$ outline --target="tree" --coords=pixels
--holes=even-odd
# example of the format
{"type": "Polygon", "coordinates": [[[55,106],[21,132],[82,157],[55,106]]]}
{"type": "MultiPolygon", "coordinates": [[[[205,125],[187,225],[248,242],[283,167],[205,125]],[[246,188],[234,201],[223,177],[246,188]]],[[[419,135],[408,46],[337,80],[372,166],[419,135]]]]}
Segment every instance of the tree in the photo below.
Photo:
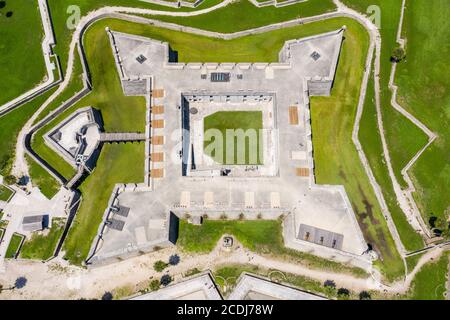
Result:
{"type": "Polygon", "coordinates": [[[149,287],[151,291],[155,291],[159,289],[160,287],[160,281],[159,281],[155,279],[150,282],[149,287]]]}
{"type": "Polygon", "coordinates": [[[12,17],[13,13],[12,11],[8,11],[6,14],[7,19],[8,18],[12,17]]]}
{"type": "Polygon", "coordinates": [[[111,292],[105,292],[102,296],[101,300],[113,300],[113,296],[111,292]]]}
{"type": "Polygon", "coordinates": [[[332,280],[326,280],[324,283],[324,287],[327,287],[336,288],[336,285],[334,281],[332,280]]]}
{"type": "Polygon", "coordinates": [[[362,300],[371,300],[371,296],[369,292],[365,291],[361,291],[359,295],[359,299],[362,300]]]}
{"type": "Polygon", "coordinates": [[[392,51],[391,60],[391,61],[397,63],[401,61],[406,58],[406,54],[404,49],[401,47],[397,47],[392,51]]]}
{"type": "Polygon", "coordinates": [[[25,287],[27,282],[27,279],[24,277],[20,277],[16,279],[14,286],[15,289],[21,289],[25,287]]]}
{"type": "Polygon", "coordinates": [[[180,261],[180,257],[176,254],[169,256],[169,264],[173,266],[177,265],[180,261]]]}
{"type": "Polygon", "coordinates": [[[159,260],[154,263],[153,267],[155,271],[160,272],[164,270],[168,265],[168,264],[160,260],[159,260]]]}
{"type": "Polygon", "coordinates": [[[4,1],[0,1],[0,9],[4,8],[6,6],[6,2],[4,1]]]}
{"type": "Polygon", "coordinates": [[[8,175],[4,177],[4,182],[8,185],[13,185],[17,183],[17,178],[13,175],[8,175]]]}
{"type": "Polygon", "coordinates": [[[172,277],[170,275],[166,274],[162,276],[160,280],[160,284],[164,286],[166,286],[172,282],[172,277]]]}

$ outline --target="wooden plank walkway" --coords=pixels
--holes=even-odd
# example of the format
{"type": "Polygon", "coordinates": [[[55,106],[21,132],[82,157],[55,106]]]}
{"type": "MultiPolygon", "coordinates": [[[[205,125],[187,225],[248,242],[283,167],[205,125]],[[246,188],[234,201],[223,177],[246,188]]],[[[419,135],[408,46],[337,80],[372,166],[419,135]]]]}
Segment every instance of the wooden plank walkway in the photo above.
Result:
{"type": "Polygon", "coordinates": [[[124,133],[100,133],[100,141],[103,142],[125,142],[140,141],[144,141],[145,139],[145,135],[146,134],[142,133],[122,132],[124,133]]]}

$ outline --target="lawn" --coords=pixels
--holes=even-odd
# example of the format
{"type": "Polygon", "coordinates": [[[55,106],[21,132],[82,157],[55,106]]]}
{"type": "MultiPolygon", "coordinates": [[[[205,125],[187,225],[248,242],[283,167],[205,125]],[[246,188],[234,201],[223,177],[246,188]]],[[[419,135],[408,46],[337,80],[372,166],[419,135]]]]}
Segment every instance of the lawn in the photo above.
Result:
{"type": "Polygon", "coordinates": [[[213,220],[205,219],[202,225],[198,226],[187,223],[185,220],[180,220],[179,233],[177,244],[183,251],[194,253],[208,253],[215,247],[223,234],[231,234],[246,247],[255,252],[276,257],[317,269],[323,269],[352,274],[358,277],[366,277],[367,275],[363,270],[318,257],[310,254],[297,251],[286,248],[283,242],[281,220],[234,220],[230,221],[222,220],[213,220]]]}
{"type": "Polygon", "coordinates": [[[17,255],[24,238],[24,236],[16,233],[14,233],[11,239],[6,252],[5,257],[7,259],[12,259],[16,257],[17,255]]]}
{"type": "Polygon", "coordinates": [[[29,259],[42,260],[46,260],[52,257],[63,232],[66,220],[62,218],[52,218],[52,225],[50,230],[45,230],[46,234],[36,232],[32,234],[31,238],[25,241],[22,247],[20,254],[20,258],[29,259]]]}
{"type": "Polygon", "coordinates": [[[58,180],[57,180],[44,169],[41,165],[36,162],[30,157],[26,154],[26,159],[29,169],[29,173],[32,179],[33,186],[37,186],[44,195],[49,199],[53,198],[53,197],[59,190],[61,186],[58,180]]]}
{"type": "Polygon", "coordinates": [[[241,165],[254,164],[262,164],[263,160],[262,140],[260,135],[263,127],[262,111],[219,111],[204,118],[204,145],[205,153],[213,158],[216,162],[224,164],[237,164],[241,165]]]}
{"type": "Polygon", "coordinates": [[[73,222],[63,247],[65,254],[64,258],[75,264],[81,264],[86,258],[93,240],[95,236],[115,184],[118,183],[139,183],[143,181],[144,175],[144,143],[132,143],[130,144],[107,144],[103,147],[95,170],[83,183],[80,188],[82,195],[82,200],[81,205],[73,222]]]}
{"type": "Polygon", "coordinates": [[[46,74],[45,65],[41,47],[41,41],[43,33],[43,29],[37,2],[28,0],[5,0],[5,7],[0,9],[0,73],[5,81],[0,81],[0,105],[4,104],[36,86],[42,80],[46,74]],[[12,16],[8,18],[6,14],[11,10],[12,16]]]}
{"type": "Polygon", "coordinates": [[[278,8],[271,6],[257,8],[247,0],[238,0],[225,7],[219,9],[204,15],[185,17],[157,16],[149,16],[159,20],[216,32],[229,33],[255,28],[284,21],[292,20],[298,18],[318,15],[327,12],[334,11],[336,8],[332,0],[311,0],[278,8]]]}
{"type": "Polygon", "coordinates": [[[398,65],[396,81],[399,87],[400,103],[410,112],[432,130],[438,134],[438,138],[422,155],[409,172],[417,189],[415,197],[426,222],[433,216],[439,218],[441,224],[448,219],[450,212],[450,202],[448,196],[450,193],[450,67],[448,60],[450,53],[450,22],[448,18],[450,14],[450,7],[447,0],[436,0],[431,7],[428,2],[423,0],[409,1],[405,13],[404,33],[407,38],[407,59],[398,65]]]}
{"type": "Polygon", "coordinates": [[[429,262],[422,267],[415,277],[411,284],[411,288],[407,295],[407,299],[414,300],[445,300],[444,294],[446,291],[446,276],[448,272],[449,264],[449,255],[445,251],[442,256],[436,261],[429,262]]]}
{"type": "Polygon", "coordinates": [[[374,99],[374,81],[372,72],[368,85],[363,113],[361,119],[359,133],[359,137],[365,153],[367,157],[373,173],[381,188],[390,213],[401,238],[402,243],[407,250],[412,251],[423,248],[424,244],[422,238],[412,227],[408,222],[405,215],[399,206],[397,200],[383,155],[381,139],[377,125],[377,121],[376,108],[374,99]]]}
{"type": "Polygon", "coordinates": [[[0,201],[8,201],[12,195],[13,195],[14,191],[4,185],[1,185],[0,183],[0,201]]]}

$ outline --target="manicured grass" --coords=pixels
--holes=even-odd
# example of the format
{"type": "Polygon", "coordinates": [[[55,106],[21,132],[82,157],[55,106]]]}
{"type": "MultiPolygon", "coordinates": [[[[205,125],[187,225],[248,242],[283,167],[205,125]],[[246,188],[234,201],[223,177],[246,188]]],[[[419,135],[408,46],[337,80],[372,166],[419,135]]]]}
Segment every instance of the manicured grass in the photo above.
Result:
{"type": "Polygon", "coordinates": [[[185,17],[156,16],[157,20],[160,20],[217,32],[230,33],[254,28],[302,17],[312,16],[335,10],[336,8],[332,0],[311,0],[278,8],[271,6],[257,8],[247,0],[239,0],[227,6],[204,15],[185,17]]]}
{"type": "Polygon", "coordinates": [[[71,16],[73,12],[67,13],[69,6],[76,6],[79,8],[81,16],[85,16],[87,13],[99,8],[107,6],[118,6],[144,8],[162,11],[182,11],[184,12],[200,10],[210,7],[222,2],[222,0],[206,0],[196,8],[188,8],[184,7],[180,8],[175,8],[148,3],[144,1],[130,0],[98,0],[94,1],[90,0],[49,0],[48,3],[51,14],[54,27],[56,40],[57,44],[55,48],[55,52],[60,58],[63,70],[65,71],[67,63],[69,45],[72,37],[73,29],[67,28],[67,21],[72,21],[71,16]]]}
{"type": "Polygon", "coordinates": [[[50,229],[43,232],[36,232],[32,234],[31,238],[25,241],[22,247],[20,254],[20,258],[29,259],[42,260],[46,260],[52,257],[63,232],[66,220],[62,218],[52,218],[52,225],[50,229]]]}
{"type": "Polygon", "coordinates": [[[262,147],[263,149],[260,133],[263,127],[262,122],[262,111],[221,111],[210,115],[204,118],[204,143],[205,153],[210,156],[218,163],[235,164],[261,164],[263,159],[259,156],[263,154],[262,147]]]}
{"type": "Polygon", "coordinates": [[[0,10],[0,74],[3,80],[0,83],[0,105],[1,105],[15,98],[26,91],[31,89],[43,79],[46,73],[45,65],[41,48],[41,37],[43,33],[43,29],[37,2],[26,0],[6,0],[6,6],[0,10]],[[10,18],[5,15],[8,11],[14,12],[10,18]]]}
{"type": "Polygon", "coordinates": [[[1,242],[4,233],[4,229],[0,229],[0,240],[1,242]]]}
{"type": "Polygon", "coordinates": [[[372,73],[367,90],[363,113],[361,119],[359,133],[359,138],[363,146],[363,149],[369,161],[373,173],[377,181],[380,185],[382,191],[390,213],[401,238],[403,244],[407,250],[412,251],[422,248],[424,245],[422,238],[412,227],[408,222],[405,215],[399,206],[395,195],[386,164],[384,160],[380,134],[377,125],[377,120],[376,109],[374,99],[374,82],[372,73]]]}
{"type": "Polygon", "coordinates": [[[275,257],[285,259],[294,263],[298,263],[313,268],[330,270],[338,272],[350,273],[358,277],[366,277],[367,275],[364,271],[358,268],[348,266],[309,254],[289,249],[284,246],[282,235],[282,228],[280,220],[245,220],[241,221],[237,220],[228,221],[222,220],[211,220],[205,219],[201,226],[192,225],[183,220],[180,221],[179,232],[179,237],[176,244],[183,250],[187,252],[198,253],[205,253],[209,252],[217,245],[219,240],[223,234],[230,234],[236,237],[244,246],[257,253],[271,255],[275,257]]]}
{"type": "Polygon", "coordinates": [[[11,259],[16,257],[20,248],[21,244],[23,240],[24,236],[16,233],[14,233],[11,239],[6,252],[5,257],[7,259],[11,259]]]}
{"type": "Polygon", "coordinates": [[[407,38],[407,59],[398,65],[396,82],[399,87],[400,102],[403,106],[432,130],[438,134],[438,138],[422,155],[409,172],[417,189],[415,197],[426,222],[433,216],[438,217],[441,223],[449,218],[450,201],[448,196],[450,192],[450,159],[449,155],[450,145],[450,67],[448,60],[450,53],[449,39],[450,35],[450,22],[448,18],[450,14],[450,7],[448,1],[444,0],[433,1],[433,5],[423,0],[407,1],[407,7],[405,12],[404,33],[407,38]]]}
{"type": "Polygon", "coordinates": [[[412,282],[410,291],[407,295],[407,299],[418,300],[445,300],[444,294],[446,291],[446,276],[448,272],[449,264],[449,257],[448,253],[444,253],[437,261],[430,262],[423,266],[417,274],[412,282]]]}
{"type": "Polygon", "coordinates": [[[3,201],[8,201],[13,194],[15,192],[9,188],[5,186],[0,184],[0,200],[3,201]]]}
{"type": "Polygon", "coordinates": [[[61,186],[57,180],[52,176],[43,168],[31,158],[26,154],[26,160],[29,167],[29,172],[32,179],[32,184],[38,187],[43,194],[50,200],[59,190],[61,186]]]}
{"type": "Polygon", "coordinates": [[[140,143],[118,145],[116,144],[108,144],[103,147],[95,170],[83,183],[80,188],[82,195],[82,200],[81,205],[74,220],[63,247],[65,254],[64,258],[75,264],[81,264],[86,258],[93,240],[95,236],[105,210],[113,188],[116,183],[138,183],[143,181],[144,175],[144,144],[140,143]]]}
{"type": "Polygon", "coordinates": [[[346,29],[346,34],[331,97],[311,97],[311,112],[315,165],[316,182],[320,184],[340,184],[344,186],[349,196],[353,209],[356,213],[359,224],[363,231],[366,241],[371,244],[381,257],[377,264],[388,279],[391,280],[402,275],[404,271],[403,263],[398,253],[377,200],[357,154],[356,149],[352,141],[352,132],[358,100],[363,71],[368,45],[368,35],[360,26],[346,29]]]}

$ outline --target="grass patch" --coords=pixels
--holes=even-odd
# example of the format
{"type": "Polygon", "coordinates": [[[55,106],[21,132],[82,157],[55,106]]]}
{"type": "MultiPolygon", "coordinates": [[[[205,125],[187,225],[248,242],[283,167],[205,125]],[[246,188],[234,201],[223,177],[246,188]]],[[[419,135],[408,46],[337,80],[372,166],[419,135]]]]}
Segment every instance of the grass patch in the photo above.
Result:
{"type": "Polygon", "coordinates": [[[230,234],[236,237],[244,246],[257,253],[269,255],[305,265],[312,268],[317,268],[352,274],[359,277],[365,277],[368,275],[361,269],[347,266],[306,253],[301,252],[286,248],[283,242],[281,220],[234,220],[230,221],[205,219],[201,226],[193,225],[188,223],[184,220],[180,220],[179,233],[177,244],[183,251],[194,253],[208,253],[215,247],[223,234],[230,234]]]}
{"type": "Polygon", "coordinates": [[[446,283],[447,279],[446,276],[448,272],[449,262],[449,258],[448,253],[444,253],[437,261],[430,262],[424,265],[416,275],[411,285],[411,288],[407,295],[407,298],[413,300],[445,300],[444,294],[446,291],[446,283]]]}
{"type": "Polygon", "coordinates": [[[410,273],[415,267],[419,261],[420,259],[423,255],[423,253],[419,254],[418,254],[411,256],[409,256],[405,258],[408,270],[408,273],[410,273]]]}
{"type": "Polygon", "coordinates": [[[159,20],[216,32],[230,33],[255,28],[284,21],[292,20],[298,18],[317,15],[327,12],[334,11],[336,8],[332,0],[311,0],[283,7],[277,8],[273,6],[258,8],[247,0],[239,0],[232,3],[227,6],[203,15],[187,17],[155,16],[150,16],[159,20]]]}
{"type": "Polygon", "coordinates": [[[219,111],[204,118],[204,125],[205,139],[204,143],[205,153],[213,158],[217,162],[223,164],[262,164],[262,141],[260,136],[260,132],[263,128],[262,121],[262,111],[219,111]],[[220,135],[216,136],[216,130],[220,131],[220,135]],[[229,148],[229,144],[232,144],[232,148],[229,148]]]}
{"type": "Polygon", "coordinates": [[[42,232],[34,232],[29,240],[26,240],[24,243],[20,253],[20,257],[25,259],[46,260],[52,257],[54,252],[63,232],[66,220],[67,219],[61,218],[52,218],[52,225],[50,230],[46,230],[42,232]]]}
{"type": "Polygon", "coordinates": [[[30,157],[26,154],[26,160],[29,167],[29,172],[32,179],[32,184],[38,187],[43,194],[49,199],[53,198],[53,197],[59,190],[61,186],[57,180],[51,175],[42,167],[30,157]]]}
{"type": "Polygon", "coordinates": [[[1,105],[15,98],[26,91],[31,89],[39,83],[44,78],[46,71],[41,46],[41,38],[43,34],[43,29],[37,2],[26,0],[7,0],[4,8],[0,9],[0,73],[5,81],[0,81],[0,105],[1,105]],[[10,11],[14,14],[10,17],[5,14],[10,11]]]}
{"type": "Polygon", "coordinates": [[[359,133],[359,138],[369,162],[373,173],[380,186],[390,213],[400,236],[402,242],[406,249],[410,251],[414,251],[423,248],[424,245],[422,237],[414,230],[407,220],[405,215],[399,206],[397,200],[384,158],[380,135],[377,124],[377,119],[374,92],[374,79],[372,72],[368,85],[363,113],[361,119],[359,133]]]}
{"type": "Polygon", "coordinates": [[[450,191],[450,160],[449,156],[450,142],[450,69],[448,61],[450,50],[448,43],[450,36],[450,22],[448,18],[450,11],[449,1],[441,0],[434,1],[431,7],[427,1],[419,0],[407,4],[405,13],[404,32],[407,38],[407,59],[399,64],[395,80],[399,87],[399,103],[437,134],[438,138],[421,156],[409,172],[417,190],[414,196],[426,222],[432,217],[438,217],[442,222],[447,220],[450,214],[450,203],[448,195],[450,191]]]}
{"type": "Polygon", "coordinates": [[[11,239],[6,252],[5,257],[7,259],[14,259],[18,254],[22,243],[24,238],[24,236],[17,233],[14,233],[11,239]]]}
{"type": "Polygon", "coordinates": [[[116,183],[138,183],[142,181],[144,176],[144,143],[135,143],[118,145],[108,144],[103,147],[96,168],[93,172],[83,183],[80,188],[83,198],[79,209],[64,244],[65,258],[74,264],[81,264],[86,258],[93,240],[95,236],[112,191],[116,183]],[[132,162],[133,166],[129,167],[132,162]]]}
{"type": "Polygon", "coordinates": [[[14,193],[15,192],[6,186],[0,184],[0,201],[8,201],[10,198],[14,193]]]}

